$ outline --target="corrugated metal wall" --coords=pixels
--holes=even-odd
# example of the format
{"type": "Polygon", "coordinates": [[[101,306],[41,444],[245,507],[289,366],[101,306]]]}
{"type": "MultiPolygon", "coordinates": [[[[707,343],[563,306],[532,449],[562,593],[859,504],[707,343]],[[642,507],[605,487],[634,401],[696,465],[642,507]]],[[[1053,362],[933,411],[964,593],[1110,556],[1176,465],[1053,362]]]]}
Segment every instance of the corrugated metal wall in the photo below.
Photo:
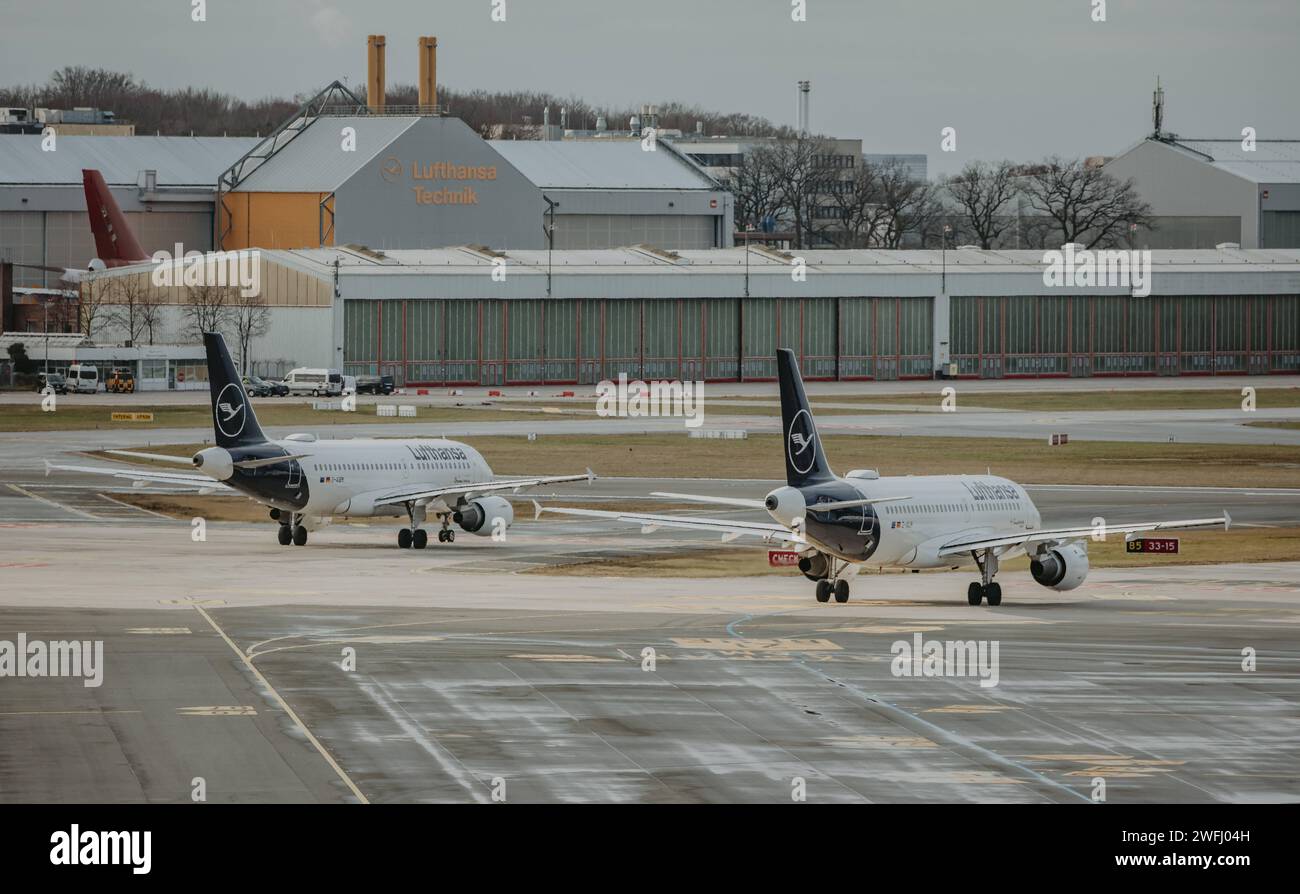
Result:
{"type": "Polygon", "coordinates": [[[779,346],[795,349],[808,378],[873,378],[930,377],[932,298],[889,298],[711,299],[357,300],[345,301],[345,367],[350,374],[391,374],[402,384],[463,384],[592,383],[624,373],[634,379],[746,380],[775,378],[774,353],[779,346]]]}
{"type": "Polygon", "coordinates": [[[952,297],[951,352],[961,375],[987,377],[1017,376],[1162,375],[1229,373],[1292,373],[1300,371],[1300,299],[1296,296],[1165,296],[1134,299],[1124,296],[952,297]]]}

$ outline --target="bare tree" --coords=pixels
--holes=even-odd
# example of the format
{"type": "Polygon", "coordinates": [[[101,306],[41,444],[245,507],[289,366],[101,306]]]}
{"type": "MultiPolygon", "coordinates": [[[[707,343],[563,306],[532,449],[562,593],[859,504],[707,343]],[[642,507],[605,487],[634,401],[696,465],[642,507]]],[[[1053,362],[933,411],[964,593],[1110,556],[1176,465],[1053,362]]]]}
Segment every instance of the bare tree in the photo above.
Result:
{"type": "Polygon", "coordinates": [[[822,203],[819,189],[826,177],[826,166],[824,160],[829,154],[828,144],[818,138],[801,135],[793,139],[780,141],[755,151],[761,153],[760,163],[770,167],[769,175],[775,184],[783,211],[793,232],[792,248],[809,248],[813,236],[821,226],[816,217],[816,208],[822,203]]]}
{"type": "Polygon", "coordinates": [[[763,150],[759,149],[745,154],[730,174],[722,178],[722,185],[733,195],[735,227],[740,230],[761,230],[769,219],[776,219],[781,215],[782,204],[773,166],[768,163],[763,150]]]}
{"type": "Polygon", "coordinates": [[[102,326],[108,314],[106,305],[110,290],[110,282],[104,278],[82,280],[79,295],[77,318],[79,331],[92,340],[97,329],[102,326]]]}
{"type": "Polygon", "coordinates": [[[141,275],[123,275],[107,281],[107,293],[106,297],[109,307],[107,318],[126,333],[126,339],[135,345],[145,328],[145,303],[151,290],[149,282],[141,275]]]}
{"type": "Polygon", "coordinates": [[[233,298],[237,295],[237,290],[227,287],[207,285],[186,286],[187,300],[184,310],[184,334],[195,341],[201,341],[204,332],[220,332],[229,324],[232,313],[233,298]]]}
{"type": "Polygon", "coordinates": [[[164,297],[158,291],[151,289],[146,289],[141,297],[137,310],[141,334],[146,336],[148,345],[154,345],[157,331],[162,328],[164,297]]]}
{"type": "Polygon", "coordinates": [[[1088,167],[1078,160],[1066,161],[1054,156],[1025,176],[1024,188],[1030,206],[1047,220],[1045,239],[1059,237],[1059,244],[1074,242],[1084,244],[1087,248],[1123,245],[1128,239],[1131,227],[1151,229],[1153,225],[1151,208],[1139,195],[1132,180],[1120,181],[1099,167],[1088,167]]]}
{"type": "Polygon", "coordinates": [[[882,208],[879,217],[879,223],[873,235],[873,244],[886,249],[900,249],[908,236],[916,236],[923,247],[938,239],[947,214],[939,197],[939,187],[935,184],[914,179],[901,164],[893,163],[879,168],[880,192],[882,208]]]}
{"type": "Polygon", "coordinates": [[[1004,232],[1014,224],[1014,217],[1007,214],[1007,206],[1016,197],[1019,190],[1015,166],[1009,161],[990,163],[975,161],[966,165],[960,173],[949,178],[944,183],[945,192],[955,203],[959,212],[957,217],[963,231],[967,232],[984,249],[993,248],[1004,232]]]}
{"type": "Polygon", "coordinates": [[[230,311],[230,316],[240,354],[240,369],[245,376],[251,372],[251,341],[266,334],[269,330],[271,322],[271,312],[261,295],[245,295],[237,293],[230,311]]]}

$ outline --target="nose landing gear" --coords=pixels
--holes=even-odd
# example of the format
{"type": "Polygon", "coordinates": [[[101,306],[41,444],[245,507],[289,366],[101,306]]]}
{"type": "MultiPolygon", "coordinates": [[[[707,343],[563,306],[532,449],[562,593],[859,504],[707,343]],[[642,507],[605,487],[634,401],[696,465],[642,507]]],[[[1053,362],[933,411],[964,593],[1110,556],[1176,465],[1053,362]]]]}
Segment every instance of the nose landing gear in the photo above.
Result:
{"type": "Polygon", "coordinates": [[[848,581],[838,577],[850,564],[846,561],[836,559],[828,556],[829,574],[827,578],[817,581],[815,595],[818,602],[828,603],[832,594],[838,604],[847,603],[850,593],[848,581]]]}

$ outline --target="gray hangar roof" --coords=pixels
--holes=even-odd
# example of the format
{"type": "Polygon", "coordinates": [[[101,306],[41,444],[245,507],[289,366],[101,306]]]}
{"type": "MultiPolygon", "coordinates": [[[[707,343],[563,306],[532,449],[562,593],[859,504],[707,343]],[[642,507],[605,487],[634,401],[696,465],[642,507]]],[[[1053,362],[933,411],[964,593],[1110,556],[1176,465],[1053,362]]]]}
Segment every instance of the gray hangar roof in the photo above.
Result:
{"type": "Polygon", "coordinates": [[[262,163],[239,183],[234,191],[277,192],[330,192],[340,187],[359,170],[390,146],[394,140],[421,120],[419,116],[331,116],[315,118],[309,125],[290,140],[281,135],[281,153],[262,163]],[[356,152],[341,152],[342,128],[354,127],[357,141],[356,152]]]}
{"type": "Polygon", "coordinates": [[[553,141],[505,140],[488,141],[490,145],[537,186],[548,189],[696,190],[717,188],[717,183],[661,140],[654,151],[643,150],[640,141],[627,139],[553,141]]]}
{"type": "Polygon", "coordinates": [[[142,170],[157,170],[159,186],[214,186],[220,174],[259,142],[254,138],[151,136],[96,136],[58,135],[55,152],[43,151],[41,135],[0,134],[0,185],[81,185],[83,169],[98,169],[110,186],[136,186],[142,170]]]}
{"type": "Polygon", "coordinates": [[[1176,138],[1167,144],[1192,153],[1197,158],[1221,170],[1255,183],[1300,183],[1300,140],[1258,140],[1253,151],[1243,150],[1241,139],[1223,140],[1208,140],[1176,138]]]}
{"type": "MultiPolygon", "coordinates": [[[[946,280],[949,295],[1050,295],[1043,283],[1043,251],[949,250],[945,259],[940,251],[822,250],[797,252],[809,265],[806,281],[796,283],[790,275],[791,255],[752,248],[747,265],[744,248],[666,251],[641,246],[615,249],[555,251],[550,257],[556,298],[687,298],[737,297],[747,292],[754,297],[935,296],[946,280]]],[[[267,259],[332,282],[337,267],[343,298],[537,298],[545,295],[549,254],[544,250],[486,252],[470,247],[378,252],[349,246],[333,248],[265,252],[267,259]],[[503,257],[510,271],[502,283],[492,277],[493,264],[503,257]]],[[[1300,290],[1300,249],[1244,250],[1152,250],[1152,294],[1293,294],[1300,290]]],[[[1106,287],[1061,288],[1059,294],[1126,294],[1126,289],[1106,287]]]]}

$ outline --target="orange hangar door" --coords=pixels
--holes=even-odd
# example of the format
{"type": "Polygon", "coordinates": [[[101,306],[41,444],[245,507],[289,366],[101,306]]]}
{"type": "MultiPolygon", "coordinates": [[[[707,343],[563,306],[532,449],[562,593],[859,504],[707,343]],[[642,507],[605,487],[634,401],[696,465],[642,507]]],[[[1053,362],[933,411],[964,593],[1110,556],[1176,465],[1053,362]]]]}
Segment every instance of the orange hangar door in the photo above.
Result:
{"type": "Polygon", "coordinates": [[[289,249],[322,247],[332,245],[332,195],[327,193],[247,192],[233,192],[222,197],[224,208],[229,217],[229,227],[224,228],[221,249],[229,251],[244,249],[289,249]],[[323,204],[330,206],[328,215],[322,211],[323,204]],[[327,225],[322,233],[323,214],[327,225]]]}

